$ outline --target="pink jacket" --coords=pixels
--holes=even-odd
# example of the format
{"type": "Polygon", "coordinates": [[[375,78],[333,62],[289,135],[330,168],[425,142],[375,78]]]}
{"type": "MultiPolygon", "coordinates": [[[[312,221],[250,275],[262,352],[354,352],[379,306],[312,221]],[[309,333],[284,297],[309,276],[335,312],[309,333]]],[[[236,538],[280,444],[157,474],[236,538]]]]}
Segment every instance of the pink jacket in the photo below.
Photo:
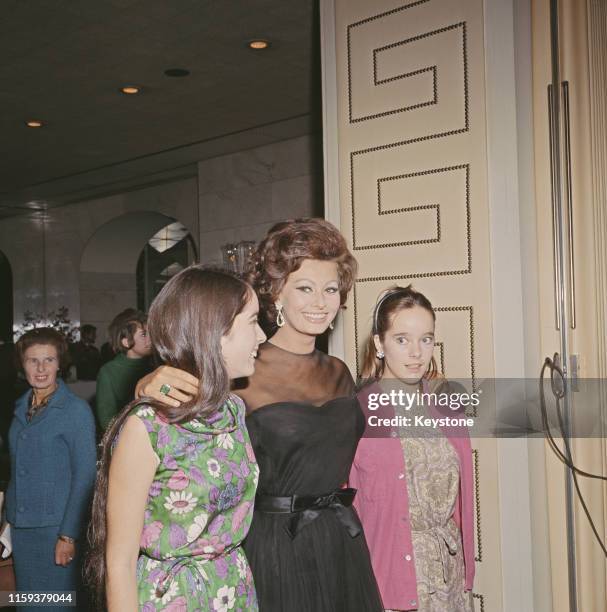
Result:
{"type": "MultiPolygon", "coordinates": [[[[350,475],[349,486],[359,489],[354,504],[361,520],[370,551],[372,563],[385,609],[413,610],[417,608],[417,586],[409,516],[408,494],[405,473],[405,462],[399,437],[363,437],[359,443],[350,475]]],[[[458,455],[460,463],[460,486],[453,517],[461,531],[465,569],[465,589],[472,590],[474,576],[473,491],[472,456],[469,435],[465,428],[444,428],[443,432],[450,441],[458,455]]],[[[394,417],[394,410],[392,406],[381,407],[373,412],[367,409],[368,393],[382,393],[381,388],[375,383],[364,387],[357,396],[366,419],[371,413],[382,418],[394,417]]],[[[443,416],[432,406],[432,416],[443,416]]]]}

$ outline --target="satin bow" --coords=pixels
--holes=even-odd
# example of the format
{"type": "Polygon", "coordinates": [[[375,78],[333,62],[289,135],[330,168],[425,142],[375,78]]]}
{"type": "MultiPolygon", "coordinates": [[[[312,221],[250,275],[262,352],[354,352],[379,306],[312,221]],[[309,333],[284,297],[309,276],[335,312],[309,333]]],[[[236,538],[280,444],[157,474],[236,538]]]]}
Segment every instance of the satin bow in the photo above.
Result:
{"type": "Polygon", "coordinates": [[[352,538],[361,534],[362,528],[358,517],[351,507],[356,493],[356,489],[350,488],[335,490],[330,494],[318,496],[305,496],[293,495],[291,499],[291,510],[294,514],[285,527],[288,534],[292,540],[306,526],[319,517],[322,510],[330,509],[335,513],[338,519],[344,526],[352,538]]]}

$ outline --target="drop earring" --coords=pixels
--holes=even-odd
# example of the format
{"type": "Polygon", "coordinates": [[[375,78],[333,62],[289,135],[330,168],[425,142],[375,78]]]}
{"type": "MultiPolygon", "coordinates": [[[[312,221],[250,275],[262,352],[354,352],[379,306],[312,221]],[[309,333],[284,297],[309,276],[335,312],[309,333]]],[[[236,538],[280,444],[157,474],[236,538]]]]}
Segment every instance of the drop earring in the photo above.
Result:
{"type": "Polygon", "coordinates": [[[328,326],[330,330],[333,330],[334,328],[334,323],[335,322],[331,321],[328,326]]]}
{"type": "Polygon", "coordinates": [[[276,318],[276,325],[279,327],[283,327],[285,323],[285,321],[283,313],[283,306],[277,304],[275,305],[277,313],[276,318]]]}

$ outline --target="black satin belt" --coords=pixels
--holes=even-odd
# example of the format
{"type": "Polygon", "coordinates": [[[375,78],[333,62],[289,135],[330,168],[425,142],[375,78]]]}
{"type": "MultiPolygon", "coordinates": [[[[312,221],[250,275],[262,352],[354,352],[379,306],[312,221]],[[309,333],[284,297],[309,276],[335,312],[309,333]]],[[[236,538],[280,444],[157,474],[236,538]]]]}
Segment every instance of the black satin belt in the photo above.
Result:
{"type": "Polygon", "coordinates": [[[328,494],[318,495],[304,495],[282,496],[257,495],[255,502],[255,510],[266,513],[293,514],[285,528],[288,534],[292,539],[306,526],[320,516],[320,512],[324,510],[332,510],[347,530],[351,537],[356,537],[361,533],[362,527],[357,515],[351,506],[357,493],[355,488],[346,488],[336,490],[328,494]]]}

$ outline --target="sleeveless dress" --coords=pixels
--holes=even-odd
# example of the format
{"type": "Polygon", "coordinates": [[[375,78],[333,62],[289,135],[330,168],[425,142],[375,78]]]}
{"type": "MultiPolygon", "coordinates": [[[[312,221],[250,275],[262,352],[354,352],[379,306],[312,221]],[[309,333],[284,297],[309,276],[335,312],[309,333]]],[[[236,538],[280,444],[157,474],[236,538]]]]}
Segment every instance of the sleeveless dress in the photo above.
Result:
{"type": "Polygon", "coordinates": [[[253,522],[244,545],[254,577],[261,612],[379,612],[382,607],[365,539],[350,499],[341,500],[340,489],[346,484],[358,442],[364,430],[364,418],[353,392],[354,386],[350,373],[342,362],[319,351],[306,355],[293,354],[266,342],[259,350],[255,374],[249,379],[247,388],[236,391],[246,401],[248,412],[247,425],[260,469],[260,480],[253,522]],[[275,512],[263,510],[266,500],[287,499],[294,496],[304,504],[294,512],[275,512]]]}
{"type": "Polygon", "coordinates": [[[259,471],[244,423],[245,412],[243,402],[235,396],[231,397],[212,418],[204,422],[195,419],[183,424],[167,424],[151,407],[139,405],[132,412],[143,421],[160,462],[150,489],[145,514],[137,570],[139,608],[145,612],[160,610],[172,612],[198,611],[258,611],[255,589],[250,569],[241,544],[249,529],[259,471]]]}
{"type": "MultiPolygon", "coordinates": [[[[449,440],[438,430],[427,431],[419,430],[413,437],[405,427],[400,429],[400,440],[405,462],[405,472],[409,503],[409,515],[414,556],[418,598],[417,612],[473,612],[472,593],[464,591],[465,570],[461,532],[452,516],[459,492],[460,466],[458,455],[449,440]]],[[[395,407],[395,413],[404,417],[403,408],[395,407]]]]}
{"type": "Polygon", "coordinates": [[[409,508],[418,592],[418,611],[423,612],[473,612],[471,593],[464,590],[465,570],[460,531],[452,516],[458,493],[460,472],[459,460],[453,447],[445,437],[437,434],[423,438],[400,437],[405,459],[407,484],[409,495],[409,508]]]}

